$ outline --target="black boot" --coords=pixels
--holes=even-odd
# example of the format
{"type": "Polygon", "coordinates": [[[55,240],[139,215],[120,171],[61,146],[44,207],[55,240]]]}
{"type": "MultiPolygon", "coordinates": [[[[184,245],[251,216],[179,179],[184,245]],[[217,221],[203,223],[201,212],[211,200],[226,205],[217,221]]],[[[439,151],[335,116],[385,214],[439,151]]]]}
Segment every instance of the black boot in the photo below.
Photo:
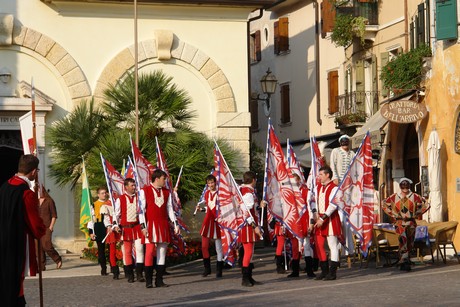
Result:
{"type": "Polygon", "coordinates": [[[243,264],[244,252],[244,248],[241,246],[238,251],[238,267],[243,267],[243,266],[242,262],[243,264]]]}
{"type": "Polygon", "coordinates": [[[128,266],[124,266],[125,276],[127,277],[128,281],[128,283],[132,283],[134,282],[134,278],[133,265],[126,265],[128,266]]]}
{"type": "Polygon", "coordinates": [[[300,263],[299,265],[300,260],[298,259],[293,259],[291,263],[292,271],[293,272],[286,277],[290,277],[289,278],[295,277],[299,277],[299,275],[300,263]]]}
{"type": "Polygon", "coordinates": [[[222,271],[224,264],[224,262],[222,261],[217,261],[216,270],[216,278],[221,278],[222,276],[222,271]]]}
{"type": "Polygon", "coordinates": [[[252,287],[253,285],[250,280],[250,271],[249,267],[242,267],[242,286],[248,287],[252,287]]]}
{"type": "Polygon", "coordinates": [[[165,265],[157,265],[156,267],[156,271],[155,286],[158,287],[168,287],[168,285],[163,282],[163,278],[165,269],[165,265]]]}
{"type": "Polygon", "coordinates": [[[402,271],[410,272],[411,270],[411,264],[409,260],[406,260],[401,264],[400,269],[402,271]]]}
{"type": "Polygon", "coordinates": [[[142,263],[136,263],[136,269],[135,267],[136,273],[136,280],[139,282],[145,282],[145,280],[143,276],[144,264],[142,263]]]}
{"type": "Polygon", "coordinates": [[[102,264],[100,265],[101,267],[101,276],[107,276],[108,274],[107,272],[107,268],[106,264],[102,264]]]}
{"type": "Polygon", "coordinates": [[[211,267],[210,258],[203,258],[204,272],[203,270],[202,277],[205,277],[209,275],[210,273],[211,275],[211,267]]]}
{"type": "Polygon", "coordinates": [[[286,272],[284,268],[284,257],[281,255],[277,255],[276,258],[276,270],[278,274],[285,274],[286,272]]]}
{"type": "Polygon", "coordinates": [[[305,271],[307,274],[307,278],[312,278],[316,277],[316,274],[314,274],[313,269],[313,258],[311,257],[305,257],[305,262],[306,264],[305,271]]]}
{"type": "Polygon", "coordinates": [[[113,278],[114,280],[118,280],[119,278],[120,273],[119,268],[118,266],[113,266],[112,265],[111,270],[113,274],[113,278]]]}
{"type": "Polygon", "coordinates": [[[318,271],[319,265],[319,259],[317,258],[313,258],[313,265],[312,263],[313,268],[313,272],[314,272],[318,271]]]}
{"type": "Polygon", "coordinates": [[[336,273],[340,263],[335,261],[331,261],[331,264],[330,269],[328,275],[323,279],[326,280],[336,280],[336,273]]]}
{"type": "Polygon", "coordinates": [[[329,268],[328,261],[321,261],[319,264],[321,269],[321,273],[320,274],[316,276],[315,280],[322,280],[327,276],[329,272],[329,268]]]}
{"type": "Polygon", "coordinates": [[[146,288],[153,288],[152,279],[153,281],[153,266],[146,266],[144,267],[145,275],[146,288]]]}
{"type": "Polygon", "coordinates": [[[252,274],[254,266],[254,264],[252,263],[250,263],[249,268],[249,279],[251,283],[251,284],[256,285],[261,285],[262,283],[263,282],[258,282],[252,278],[252,274]]]}

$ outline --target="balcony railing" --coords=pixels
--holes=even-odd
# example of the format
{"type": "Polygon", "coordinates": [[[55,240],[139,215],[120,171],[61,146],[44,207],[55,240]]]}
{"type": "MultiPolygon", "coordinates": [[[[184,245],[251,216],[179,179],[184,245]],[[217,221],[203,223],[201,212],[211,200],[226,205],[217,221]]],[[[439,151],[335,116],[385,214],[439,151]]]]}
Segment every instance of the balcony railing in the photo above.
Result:
{"type": "Polygon", "coordinates": [[[353,92],[344,94],[336,97],[338,108],[338,112],[334,115],[336,115],[336,119],[342,117],[350,117],[352,120],[352,122],[356,122],[356,120],[360,120],[357,122],[363,122],[367,118],[371,116],[378,111],[379,107],[378,99],[379,97],[379,92],[375,91],[355,91],[353,92]]]}
{"type": "Polygon", "coordinates": [[[338,14],[345,14],[345,15],[349,14],[355,17],[363,17],[368,19],[368,25],[378,25],[378,1],[376,0],[369,2],[360,2],[356,0],[352,0],[354,1],[350,1],[345,5],[340,6],[336,8],[338,14]]]}

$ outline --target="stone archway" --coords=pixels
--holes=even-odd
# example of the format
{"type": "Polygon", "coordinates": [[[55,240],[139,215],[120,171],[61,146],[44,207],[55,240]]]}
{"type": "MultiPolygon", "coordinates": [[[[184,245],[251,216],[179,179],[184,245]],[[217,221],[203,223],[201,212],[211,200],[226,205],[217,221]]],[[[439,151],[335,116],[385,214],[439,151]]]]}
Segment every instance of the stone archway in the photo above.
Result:
{"type": "Polygon", "coordinates": [[[91,97],[91,89],[84,73],[75,60],[64,48],[51,38],[39,32],[24,26],[12,15],[0,14],[0,45],[4,46],[13,45],[29,49],[46,59],[56,70],[62,78],[67,86],[71,99],[75,102],[85,98],[91,97]]]}
{"type": "MultiPolygon", "coordinates": [[[[217,136],[223,138],[242,154],[242,158],[241,169],[246,171],[249,167],[250,155],[250,146],[249,142],[250,136],[251,117],[249,112],[238,112],[232,88],[227,78],[222,70],[213,59],[197,48],[178,39],[172,32],[164,30],[155,30],[156,38],[143,41],[138,44],[138,64],[151,60],[170,60],[181,61],[194,68],[206,81],[214,96],[214,100],[216,104],[216,126],[217,136]]],[[[110,85],[116,84],[123,76],[128,71],[134,70],[135,58],[134,45],[131,45],[118,53],[107,65],[98,79],[94,93],[95,100],[102,100],[104,91],[110,85]]]]}

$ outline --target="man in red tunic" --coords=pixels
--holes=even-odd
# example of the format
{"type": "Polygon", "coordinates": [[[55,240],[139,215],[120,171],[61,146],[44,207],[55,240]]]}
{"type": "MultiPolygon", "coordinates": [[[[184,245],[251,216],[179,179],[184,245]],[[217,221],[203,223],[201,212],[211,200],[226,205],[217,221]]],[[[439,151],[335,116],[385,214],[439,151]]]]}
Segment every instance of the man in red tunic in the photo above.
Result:
{"type": "Polygon", "coordinates": [[[35,246],[34,239],[39,239],[46,233],[46,227],[39,215],[37,195],[31,190],[32,187],[31,180],[34,180],[38,171],[39,159],[32,155],[24,155],[20,157],[18,168],[18,173],[1,186],[0,191],[0,261],[1,265],[0,280],[0,295],[3,306],[26,306],[24,295],[23,282],[26,275],[35,276],[38,268],[35,252],[35,246]]]}
{"type": "Polygon", "coordinates": [[[145,225],[148,225],[142,231],[146,239],[145,270],[146,288],[152,288],[153,266],[154,252],[156,247],[156,270],[155,287],[168,287],[162,280],[165,273],[165,261],[168,243],[171,241],[170,234],[170,225],[168,219],[174,223],[174,231],[177,235],[180,233],[171,201],[168,201],[170,197],[170,191],[165,188],[167,173],[157,168],[152,175],[152,183],[141,190],[139,196],[142,211],[145,212],[145,225]]]}
{"type": "Polygon", "coordinates": [[[142,275],[144,255],[143,247],[141,241],[143,237],[142,228],[145,228],[145,224],[141,225],[141,219],[138,209],[135,180],[131,178],[126,178],[124,181],[124,185],[125,193],[118,198],[115,203],[115,213],[114,230],[119,232],[121,227],[123,246],[123,258],[125,275],[127,276],[129,284],[134,282],[134,272],[133,255],[132,251],[134,244],[136,251],[136,277],[138,281],[145,281],[142,275]],[[118,220],[119,225],[115,224],[118,220]]]}
{"type": "MultiPolygon", "coordinates": [[[[257,218],[255,207],[258,202],[258,200],[254,189],[256,185],[256,176],[254,172],[248,171],[243,174],[243,184],[240,189],[246,208],[242,208],[246,222],[245,226],[240,230],[238,240],[243,245],[244,253],[242,265],[242,286],[251,287],[255,284],[260,284],[252,278],[252,272],[253,268],[252,259],[254,247],[254,243],[261,238],[262,233],[258,224],[258,216],[257,218]]],[[[265,202],[261,201],[261,206],[265,206],[265,202]]]]}
{"type": "MultiPolygon", "coordinates": [[[[217,268],[216,277],[222,277],[223,261],[223,256],[221,236],[221,230],[216,221],[216,202],[217,198],[216,179],[214,175],[208,175],[206,178],[207,190],[204,196],[204,201],[206,205],[206,215],[203,221],[200,233],[202,237],[202,249],[204,269],[202,276],[205,277],[211,274],[211,267],[209,249],[209,245],[210,239],[214,239],[217,257],[217,268]]],[[[197,209],[201,208],[197,204],[197,209]]]]}
{"type": "Polygon", "coordinates": [[[337,268],[339,267],[339,238],[342,234],[341,229],[341,223],[336,206],[329,204],[338,188],[332,180],[332,169],[328,166],[322,166],[319,171],[320,184],[317,189],[317,209],[319,217],[315,225],[316,230],[315,233],[315,248],[320,262],[321,274],[316,277],[316,280],[335,280],[337,268]],[[331,264],[329,269],[328,261],[324,245],[327,240],[330,252],[331,264]]]}

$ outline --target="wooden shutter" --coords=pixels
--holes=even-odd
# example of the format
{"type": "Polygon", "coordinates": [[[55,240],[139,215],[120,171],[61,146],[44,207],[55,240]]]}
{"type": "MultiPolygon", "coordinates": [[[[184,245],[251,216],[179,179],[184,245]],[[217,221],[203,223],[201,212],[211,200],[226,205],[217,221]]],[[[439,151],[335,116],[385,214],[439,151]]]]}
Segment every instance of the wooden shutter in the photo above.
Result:
{"type": "MultiPolygon", "coordinates": [[[[383,68],[389,61],[389,52],[384,52],[380,54],[381,60],[381,72],[383,68]]],[[[384,87],[384,85],[382,81],[381,84],[381,94],[383,97],[387,97],[388,95],[388,89],[384,87]]]]}
{"type": "Polygon", "coordinates": [[[274,22],[274,54],[279,54],[280,52],[279,44],[280,44],[279,26],[279,21],[275,21],[277,22],[274,22]]]}
{"type": "Polygon", "coordinates": [[[416,19],[417,23],[416,25],[417,35],[417,40],[416,47],[420,46],[420,45],[425,43],[425,14],[424,16],[425,11],[425,7],[424,3],[422,3],[418,5],[418,15],[416,19]]]}
{"type": "Polygon", "coordinates": [[[436,1],[436,39],[440,40],[444,40],[457,39],[458,35],[457,7],[457,0],[445,0],[443,1],[436,1]]]}
{"type": "Polygon", "coordinates": [[[260,30],[257,30],[255,33],[255,40],[254,44],[255,52],[255,60],[257,61],[261,61],[261,34],[260,30]]]}
{"type": "Polygon", "coordinates": [[[280,52],[284,52],[289,50],[289,35],[288,26],[289,22],[287,17],[284,17],[279,19],[279,38],[280,42],[279,49],[280,52]]]}
{"type": "MultiPolygon", "coordinates": [[[[356,78],[355,85],[356,90],[355,94],[356,110],[363,110],[364,108],[364,100],[365,96],[363,93],[365,89],[364,67],[364,60],[360,60],[356,62],[355,69],[355,76],[356,78]]],[[[352,105],[352,109],[353,111],[353,107],[352,105]]]]}
{"type": "Polygon", "coordinates": [[[281,123],[285,124],[290,122],[290,89],[289,84],[286,84],[281,86],[281,123]]]}
{"type": "Polygon", "coordinates": [[[374,114],[378,111],[379,107],[378,83],[377,59],[375,55],[372,55],[372,60],[371,64],[372,70],[372,92],[373,92],[371,96],[372,102],[373,114],[374,114]]]}
{"type": "Polygon", "coordinates": [[[326,37],[327,32],[332,32],[335,23],[336,11],[330,0],[323,0],[321,4],[321,34],[322,38],[326,37]]]}
{"type": "Polygon", "coordinates": [[[329,104],[328,111],[331,115],[339,111],[337,98],[338,94],[338,71],[330,71],[328,74],[328,88],[329,104]]]}

